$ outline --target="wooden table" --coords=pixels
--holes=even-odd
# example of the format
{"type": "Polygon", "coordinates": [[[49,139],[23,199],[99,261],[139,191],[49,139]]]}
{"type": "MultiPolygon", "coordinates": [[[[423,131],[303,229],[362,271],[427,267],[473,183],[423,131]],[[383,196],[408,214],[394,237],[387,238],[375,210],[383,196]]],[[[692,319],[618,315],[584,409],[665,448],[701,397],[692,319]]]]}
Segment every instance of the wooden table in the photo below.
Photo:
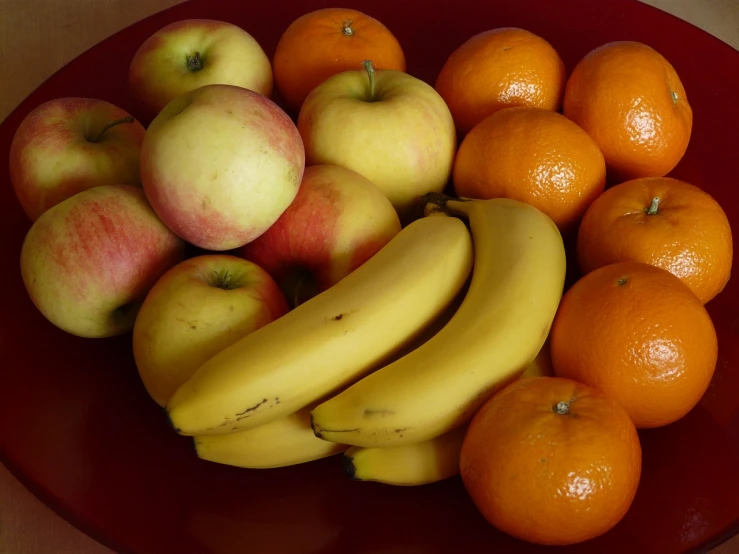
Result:
{"type": "MultiPolygon", "coordinates": [[[[182,0],[0,0],[0,122],[26,96],[61,66],[101,40],[123,28],[151,14],[179,3],[182,0]]],[[[27,491],[4,467],[0,464],[0,554],[112,554],[110,550],[93,541],[59,517],[27,491]]],[[[739,0],[642,0],[692,23],[739,49],[739,0]]],[[[739,536],[714,550],[711,554],[734,554],[739,552],[739,536]]]]}

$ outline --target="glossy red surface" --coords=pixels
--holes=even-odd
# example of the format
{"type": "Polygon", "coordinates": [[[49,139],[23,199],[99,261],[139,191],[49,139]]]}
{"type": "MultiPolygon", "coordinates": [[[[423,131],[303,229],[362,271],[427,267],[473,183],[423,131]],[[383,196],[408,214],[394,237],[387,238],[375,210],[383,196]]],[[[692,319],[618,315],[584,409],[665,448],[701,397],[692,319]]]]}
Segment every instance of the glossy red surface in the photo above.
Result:
{"type": "MultiPolygon", "coordinates": [[[[739,531],[739,283],[736,277],[708,307],[718,330],[721,351],[716,376],[700,405],[681,421],[661,429],[643,432],[644,466],[642,481],[631,511],[617,527],[601,538],[569,548],[547,549],[511,539],[486,524],[470,502],[458,478],[415,489],[351,482],[341,474],[338,458],[280,470],[240,470],[197,460],[187,439],[173,434],[159,408],[148,398],[134,368],[129,335],[107,340],[80,340],[51,327],[33,307],[22,286],[18,264],[21,243],[29,225],[8,183],[7,155],[0,156],[0,257],[7,269],[0,273],[0,450],[4,462],[43,500],[93,537],[119,551],[149,554],[255,553],[326,554],[541,552],[552,550],[577,553],[674,553],[702,549],[739,531]]],[[[474,33],[500,26],[520,26],[546,37],[561,54],[569,71],[583,54],[609,40],[626,39],[647,42],[665,55],[681,75],[696,118],[689,151],[672,175],[705,188],[722,204],[735,228],[739,229],[739,196],[735,187],[739,152],[735,135],[739,125],[739,53],[696,28],[634,0],[520,0],[516,2],[389,0],[354,0],[347,3],[380,19],[397,35],[407,54],[408,72],[432,83],[447,55],[474,33]]],[[[292,0],[281,3],[193,0],[122,31],[79,57],[36,90],[0,127],[0,152],[8,152],[13,133],[23,117],[44,100],[67,95],[98,97],[132,110],[125,86],[128,64],[140,42],[168,22],[191,17],[208,17],[236,22],[254,35],[270,56],[282,31],[295,17],[328,3],[318,0],[292,0]]]]}

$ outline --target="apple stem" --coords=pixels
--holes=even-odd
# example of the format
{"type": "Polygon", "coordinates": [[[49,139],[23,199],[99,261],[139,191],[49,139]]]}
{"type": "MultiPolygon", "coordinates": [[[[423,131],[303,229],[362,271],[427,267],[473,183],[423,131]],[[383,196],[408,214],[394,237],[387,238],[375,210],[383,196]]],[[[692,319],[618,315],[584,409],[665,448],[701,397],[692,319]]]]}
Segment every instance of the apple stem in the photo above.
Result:
{"type": "Polygon", "coordinates": [[[95,136],[91,142],[97,142],[101,139],[103,134],[111,128],[120,124],[129,124],[134,122],[134,117],[130,115],[125,117],[112,121],[105,125],[101,131],[95,136]]]}
{"type": "Polygon", "coordinates": [[[346,36],[351,36],[355,33],[351,26],[353,22],[350,20],[345,20],[343,24],[342,33],[346,36]]]}
{"type": "Polygon", "coordinates": [[[660,202],[660,198],[658,197],[654,197],[651,201],[650,206],[647,208],[646,213],[648,215],[656,215],[658,212],[658,207],[660,202]]]}
{"type": "Polygon", "coordinates": [[[190,71],[195,72],[201,70],[203,65],[200,53],[196,51],[192,56],[188,54],[186,57],[186,61],[187,67],[190,71]]]}
{"type": "Polygon", "coordinates": [[[370,92],[369,93],[370,100],[371,102],[375,100],[375,71],[371,60],[363,60],[362,64],[368,75],[369,81],[370,92]]]}
{"type": "Polygon", "coordinates": [[[214,270],[213,272],[215,275],[215,279],[212,286],[225,290],[230,290],[234,287],[231,281],[233,274],[228,270],[222,273],[214,270]]]}

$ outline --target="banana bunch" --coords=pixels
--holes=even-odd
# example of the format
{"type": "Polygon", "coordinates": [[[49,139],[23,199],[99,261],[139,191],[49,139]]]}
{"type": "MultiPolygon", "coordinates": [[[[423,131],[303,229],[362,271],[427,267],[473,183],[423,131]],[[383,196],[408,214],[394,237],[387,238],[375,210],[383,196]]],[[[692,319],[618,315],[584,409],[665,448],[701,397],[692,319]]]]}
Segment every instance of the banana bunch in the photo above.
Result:
{"type": "Polygon", "coordinates": [[[352,447],[346,450],[342,458],[345,473],[353,479],[361,481],[372,481],[399,486],[413,486],[431,483],[451,477],[459,473],[459,457],[467,426],[462,426],[440,436],[423,442],[387,447],[352,447]]]}
{"type": "Polygon", "coordinates": [[[417,485],[447,478],[458,473],[458,458],[467,422],[491,395],[517,378],[549,373],[547,337],[564,288],[565,252],[559,230],[547,216],[530,205],[510,199],[456,200],[437,195],[428,198],[426,216],[409,224],[375,256],[330,289],[301,304],[286,315],[248,335],[206,362],[171,398],[166,411],[176,431],[193,437],[198,456],[209,461],[250,468],[280,467],[341,454],[345,470],[352,478],[401,485],[417,485]]]}
{"type": "Polygon", "coordinates": [[[474,268],[469,289],[461,305],[447,325],[421,347],[366,377],[319,405],[311,412],[312,426],[317,436],[329,441],[364,447],[384,447],[427,440],[441,435],[467,422],[492,394],[522,375],[545,343],[563,291],[565,274],[565,251],[559,231],[551,219],[530,205],[509,199],[482,201],[446,201],[446,210],[463,215],[469,219],[475,250],[474,268]]]}
{"type": "Polygon", "coordinates": [[[418,219],[403,229],[374,256],[331,288],[301,304],[283,316],[247,335],[207,361],[171,397],[167,406],[168,416],[175,430],[184,435],[209,435],[251,429],[293,413],[328,394],[339,391],[362,377],[414,338],[450,304],[468,279],[473,264],[473,246],[468,230],[460,219],[438,216],[418,219]]]}
{"type": "Polygon", "coordinates": [[[234,433],[197,436],[193,437],[196,454],[200,459],[243,468],[262,469],[283,467],[316,460],[344,452],[348,446],[322,440],[316,437],[311,428],[309,409],[303,409],[289,415],[249,430],[234,433]]]}
{"type": "MultiPolygon", "coordinates": [[[[344,452],[342,461],[345,473],[356,481],[374,481],[387,484],[405,486],[426,484],[449,478],[459,473],[459,456],[466,429],[466,425],[434,439],[395,447],[377,448],[350,447],[320,439],[314,434],[310,421],[310,406],[295,413],[250,430],[225,434],[197,436],[193,437],[196,454],[203,460],[244,468],[259,469],[284,467],[317,460],[344,452]]],[[[552,376],[549,344],[545,344],[533,362],[527,368],[521,377],[552,376]]],[[[460,295],[448,310],[433,322],[409,348],[417,347],[430,338],[449,321],[464,295],[460,295]]]]}

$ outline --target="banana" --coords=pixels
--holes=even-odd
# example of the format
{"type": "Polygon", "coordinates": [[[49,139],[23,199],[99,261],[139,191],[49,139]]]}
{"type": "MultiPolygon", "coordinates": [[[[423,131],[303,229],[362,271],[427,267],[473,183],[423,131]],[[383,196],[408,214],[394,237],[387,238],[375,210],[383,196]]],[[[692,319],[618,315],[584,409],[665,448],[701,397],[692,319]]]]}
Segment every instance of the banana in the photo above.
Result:
{"type": "Polygon", "coordinates": [[[288,313],[244,337],[206,362],[172,396],[167,407],[170,423],[182,435],[202,435],[226,433],[254,428],[288,415],[353,383],[412,340],[445,310],[466,283],[472,268],[473,251],[470,233],[462,220],[442,215],[422,217],[406,226],[373,257],[332,287],[298,306],[288,313]]]}
{"type": "Polygon", "coordinates": [[[550,342],[548,338],[531,364],[530,363],[524,372],[523,371],[522,377],[554,376],[551,358],[550,342]]]}
{"type": "MultiPolygon", "coordinates": [[[[346,449],[342,458],[345,473],[357,481],[375,481],[387,484],[405,486],[426,484],[449,478],[459,473],[459,455],[468,425],[463,425],[441,436],[420,442],[388,447],[341,447],[346,449]]],[[[549,345],[548,340],[520,377],[552,376],[549,345]]],[[[445,314],[447,322],[453,314],[450,310],[445,314]]],[[[432,336],[428,335],[427,340],[432,336]]]]}
{"type": "Polygon", "coordinates": [[[365,377],[335,396],[319,404],[311,413],[313,430],[323,439],[361,447],[386,447],[427,440],[445,433],[465,423],[494,392],[519,377],[536,357],[546,340],[563,291],[566,264],[564,245],[558,229],[549,217],[530,205],[515,200],[501,199],[463,201],[446,200],[445,209],[456,215],[466,216],[470,223],[475,253],[473,273],[468,292],[458,310],[445,327],[419,348],[365,377]]]}
{"type": "Polygon", "coordinates": [[[307,408],[250,430],[226,434],[199,436],[193,437],[196,452],[199,458],[217,463],[245,468],[261,469],[282,467],[316,460],[343,452],[347,446],[321,440],[315,436],[311,428],[309,410],[307,408]]]}
{"type": "Polygon", "coordinates": [[[432,439],[416,443],[390,447],[351,447],[341,456],[345,473],[353,479],[363,481],[372,481],[401,486],[409,486],[427,484],[449,478],[459,473],[459,457],[467,426],[465,425],[432,439]]]}

